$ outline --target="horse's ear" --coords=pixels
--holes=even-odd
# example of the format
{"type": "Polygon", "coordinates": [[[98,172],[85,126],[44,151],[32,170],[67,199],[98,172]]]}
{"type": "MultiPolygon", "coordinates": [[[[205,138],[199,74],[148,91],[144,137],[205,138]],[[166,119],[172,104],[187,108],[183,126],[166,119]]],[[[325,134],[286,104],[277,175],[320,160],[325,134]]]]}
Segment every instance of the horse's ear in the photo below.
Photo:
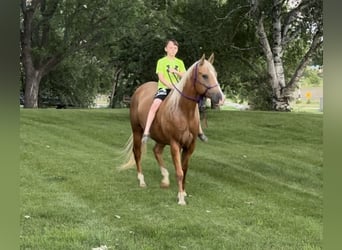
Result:
{"type": "Polygon", "coordinates": [[[214,61],[214,53],[212,53],[208,60],[212,65],[214,61]]]}
{"type": "Polygon", "coordinates": [[[205,54],[203,54],[199,62],[199,65],[202,66],[204,62],[205,58],[205,54]]]}

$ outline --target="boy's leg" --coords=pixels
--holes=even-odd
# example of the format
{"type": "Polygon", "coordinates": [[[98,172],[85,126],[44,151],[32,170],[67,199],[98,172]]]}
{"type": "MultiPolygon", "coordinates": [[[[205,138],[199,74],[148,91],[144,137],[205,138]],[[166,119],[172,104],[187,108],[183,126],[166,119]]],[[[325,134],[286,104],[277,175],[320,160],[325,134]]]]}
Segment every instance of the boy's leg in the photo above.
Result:
{"type": "Polygon", "coordinates": [[[146,123],[143,135],[142,142],[145,143],[146,143],[149,137],[149,132],[150,128],[155,116],[155,114],[159,107],[162,101],[161,99],[155,98],[151,106],[148,114],[146,123]]]}
{"type": "Polygon", "coordinates": [[[199,132],[198,137],[199,137],[201,141],[206,142],[208,141],[208,139],[206,135],[204,133],[202,129],[201,124],[199,126],[199,132]]]}

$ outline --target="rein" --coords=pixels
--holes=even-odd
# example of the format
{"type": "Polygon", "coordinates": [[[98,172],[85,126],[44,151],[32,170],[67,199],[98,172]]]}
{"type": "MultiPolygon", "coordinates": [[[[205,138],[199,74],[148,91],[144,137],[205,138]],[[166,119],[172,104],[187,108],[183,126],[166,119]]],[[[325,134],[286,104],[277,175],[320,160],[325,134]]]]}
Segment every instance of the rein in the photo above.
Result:
{"type": "MultiPolygon", "coordinates": [[[[206,89],[204,93],[200,95],[196,98],[189,96],[185,95],[182,91],[179,90],[173,82],[170,76],[169,72],[168,71],[169,78],[171,83],[176,91],[183,97],[192,101],[199,103],[203,100],[205,95],[208,90],[218,86],[218,84],[212,85],[213,86],[208,86],[200,82],[198,82],[206,88],[206,89]]],[[[196,63],[195,68],[195,72],[194,77],[193,84],[194,88],[197,81],[197,75],[198,67],[198,63],[196,63]]],[[[178,77],[174,74],[176,73],[173,73],[175,77],[178,77]]]]}

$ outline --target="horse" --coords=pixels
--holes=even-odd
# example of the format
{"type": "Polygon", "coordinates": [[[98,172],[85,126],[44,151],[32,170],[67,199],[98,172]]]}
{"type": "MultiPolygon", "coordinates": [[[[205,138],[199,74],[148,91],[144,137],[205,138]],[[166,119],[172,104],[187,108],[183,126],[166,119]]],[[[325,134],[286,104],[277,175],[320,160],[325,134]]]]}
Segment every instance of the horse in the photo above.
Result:
{"type": "MultiPolygon", "coordinates": [[[[205,97],[210,98],[212,102],[219,105],[223,104],[224,96],[217,79],[217,74],[213,65],[214,53],[206,61],[204,53],[200,60],[197,61],[187,70],[178,84],[173,84],[174,87],[169,94],[161,104],[156,114],[150,130],[150,136],[155,142],[153,149],[154,155],[159,166],[163,178],[160,185],[163,189],[170,186],[169,173],[165,166],[162,154],[165,146],[169,145],[176,174],[176,178],[178,186],[178,204],[182,205],[186,205],[185,198],[187,195],[185,189],[185,180],[189,161],[195,149],[196,141],[198,136],[200,119],[199,114],[198,103],[205,97]]],[[[146,145],[141,142],[148,112],[157,89],[157,82],[150,81],[143,84],[137,88],[132,96],[130,106],[130,120],[132,133],[126,144],[127,162],[121,166],[122,170],[136,165],[137,171],[137,176],[140,187],[146,187],[146,185],[142,171],[141,161],[142,153],[146,152],[146,145]]]]}

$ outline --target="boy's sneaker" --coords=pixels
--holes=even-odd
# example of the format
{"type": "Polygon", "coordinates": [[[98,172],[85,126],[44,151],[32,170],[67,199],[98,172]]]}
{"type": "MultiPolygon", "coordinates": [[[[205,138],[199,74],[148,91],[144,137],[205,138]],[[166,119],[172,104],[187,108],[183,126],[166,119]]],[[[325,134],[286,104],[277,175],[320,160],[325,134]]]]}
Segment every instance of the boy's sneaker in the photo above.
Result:
{"type": "Polygon", "coordinates": [[[207,136],[206,135],[202,133],[203,134],[198,134],[199,139],[204,142],[207,142],[208,140],[207,136]]]}
{"type": "Polygon", "coordinates": [[[146,144],[149,138],[149,134],[144,134],[142,138],[142,143],[145,144],[146,144]]]}

